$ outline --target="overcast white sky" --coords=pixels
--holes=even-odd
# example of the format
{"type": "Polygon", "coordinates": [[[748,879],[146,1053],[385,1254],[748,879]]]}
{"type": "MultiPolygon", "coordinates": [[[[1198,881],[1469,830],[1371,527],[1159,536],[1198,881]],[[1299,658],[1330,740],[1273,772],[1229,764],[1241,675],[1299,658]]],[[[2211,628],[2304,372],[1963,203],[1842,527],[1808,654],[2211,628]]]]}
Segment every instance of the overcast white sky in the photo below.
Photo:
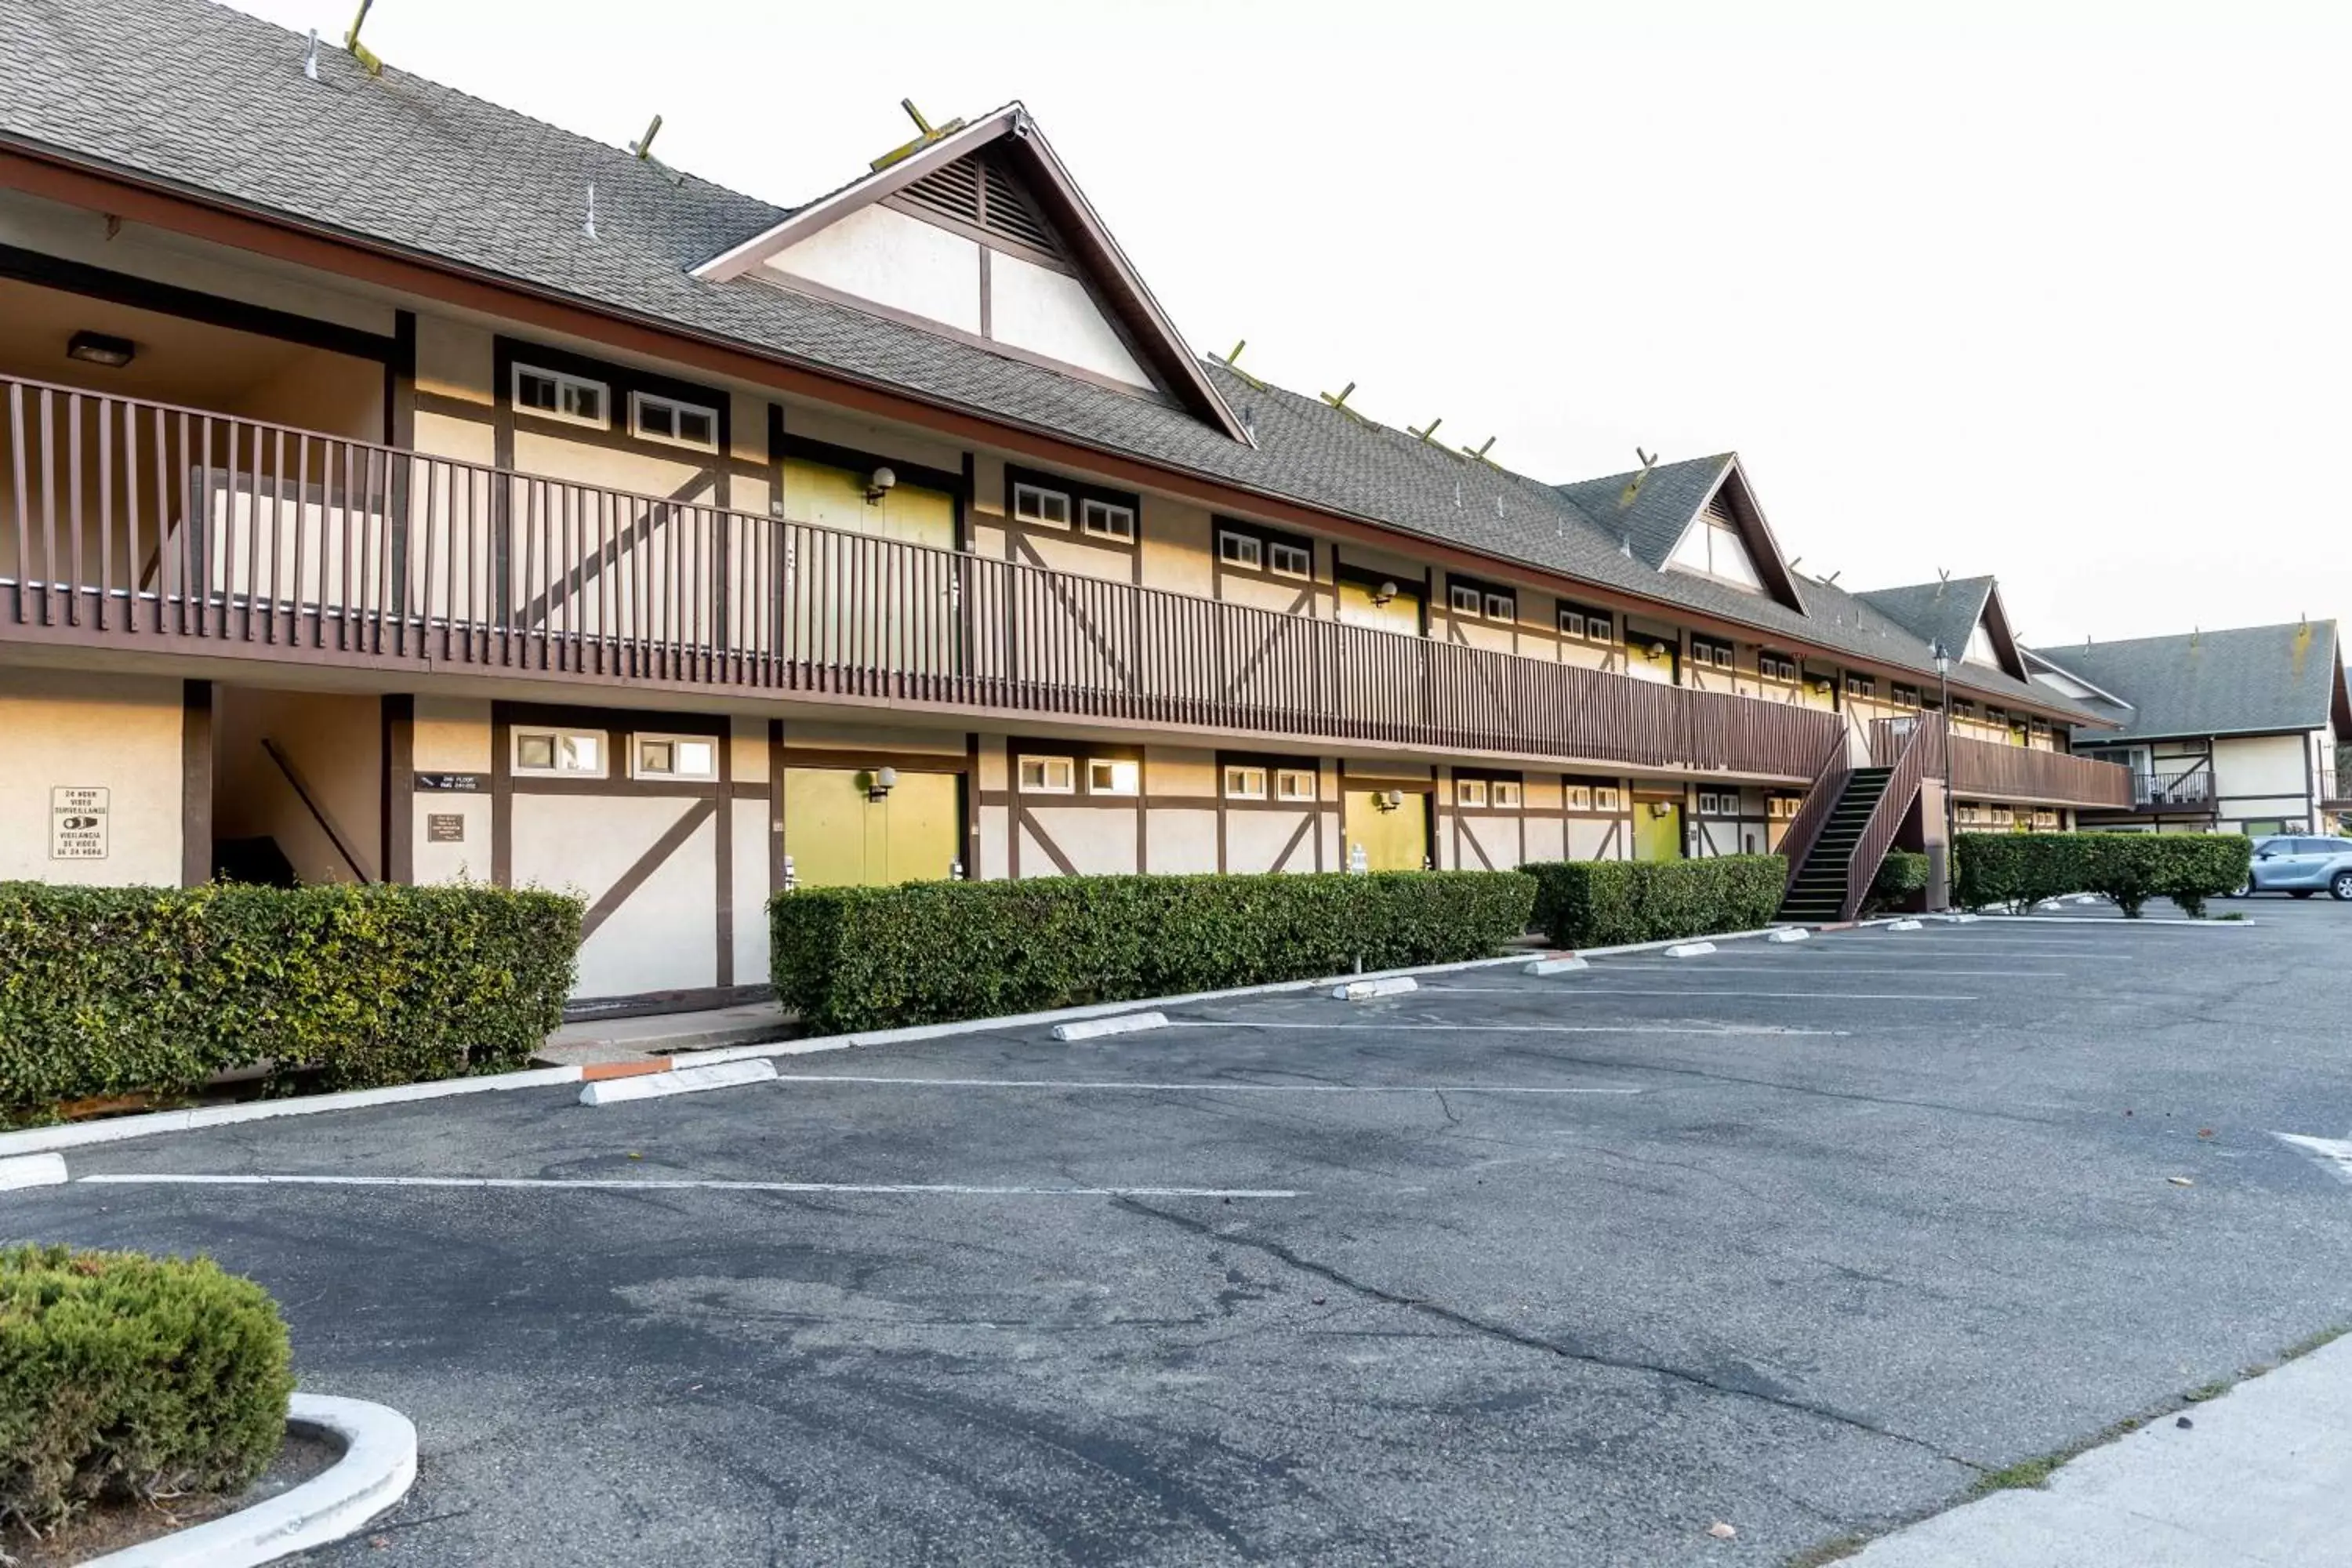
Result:
{"type": "MultiPolygon", "coordinates": [[[[665,114],[657,152],[673,164],[788,205],[835,185],[910,132],[896,103],[908,95],[936,121],[1022,98],[1195,347],[1221,353],[1245,335],[1244,367],[1306,393],[1360,384],[1353,404],[1393,425],[1430,418],[1518,470],[1555,481],[1629,468],[1636,444],[1675,458],[1738,448],[1786,550],[1851,588],[1993,571],[2026,641],[2065,641],[2352,614],[2352,492],[2332,478],[2352,428],[2352,244],[2345,153],[2352,147],[2352,6],[2308,5],[1738,4],[1368,4],[1363,0],[1188,0],[1181,4],[702,1],[654,7],[541,0],[380,0],[364,37],[386,60],[617,145],[665,114]]],[[[247,9],[339,39],[355,0],[238,0],[247,9]]]]}

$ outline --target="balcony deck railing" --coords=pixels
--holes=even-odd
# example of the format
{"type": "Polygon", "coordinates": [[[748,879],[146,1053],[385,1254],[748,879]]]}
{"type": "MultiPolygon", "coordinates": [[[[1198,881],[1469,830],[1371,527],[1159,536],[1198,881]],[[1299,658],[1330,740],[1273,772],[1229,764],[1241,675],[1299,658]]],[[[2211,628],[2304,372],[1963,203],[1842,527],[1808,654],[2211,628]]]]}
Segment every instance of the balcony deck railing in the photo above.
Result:
{"type": "Polygon", "coordinates": [[[0,638],[375,668],[503,674],[706,690],[713,696],[845,698],[897,706],[1546,758],[1807,780],[1843,721],[1834,714],[1062,573],[711,506],[513,471],[188,408],[0,377],[0,638]]]}
{"type": "Polygon", "coordinates": [[[2194,813],[2210,812],[2214,805],[2213,773],[2202,764],[2175,774],[2137,773],[2131,775],[2131,798],[2127,804],[2131,809],[2156,812],[2178,811],[2194,813]]]}
{"type": "Polygon", "coordinates": [[[1959,795],[2010,803],[2069,805],[2095,808],[2129,808],[2132,795],[2131,773],[2122,766],[2099,760],[2002,743],[1967,739],[1955,735],[1948,740],[1953,789],[1959,795]]]}

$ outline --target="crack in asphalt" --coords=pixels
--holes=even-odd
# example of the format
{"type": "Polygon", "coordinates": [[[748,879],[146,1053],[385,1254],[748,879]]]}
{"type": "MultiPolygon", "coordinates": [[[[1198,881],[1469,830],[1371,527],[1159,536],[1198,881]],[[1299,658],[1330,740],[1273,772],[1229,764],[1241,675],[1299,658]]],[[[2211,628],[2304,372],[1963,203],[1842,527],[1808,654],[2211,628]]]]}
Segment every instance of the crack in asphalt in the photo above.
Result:
{"type": "Polygon", "coordinates": [[[1685,1368],[1583,1350],[1356,1279],[1334,1267],[1306,1257],[1279,1242],[1217,1229],[1206,1223],[1124,1195],[1112,1201],[1118,1208],[1160,1221],[1215,1243],[1245,1247],[1371,1300],[1423,1314],[1478,1336],[1570,1361],[1608,1369],[1643,1373],[1722,1395],[1750,1400],[1911,1447],[1980,1475],[1990,1468],[1921,1439],[1822,1405],[1724,1384],[1685,1368]]]}

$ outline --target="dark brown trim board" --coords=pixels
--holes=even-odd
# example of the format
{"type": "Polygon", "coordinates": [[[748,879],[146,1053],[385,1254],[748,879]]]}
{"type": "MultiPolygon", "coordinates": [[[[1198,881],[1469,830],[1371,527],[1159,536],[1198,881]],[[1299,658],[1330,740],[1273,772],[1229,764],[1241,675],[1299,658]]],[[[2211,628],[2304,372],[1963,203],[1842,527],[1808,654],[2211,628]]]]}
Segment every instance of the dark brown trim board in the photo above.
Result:
{"type": "Polygon", "coordinates": [[[0,243],[0,277],[163,314],[392,365],[397,362],[400,339],[161,282],[0,243]]]}
{"type": "Polygon", "coordinates": [[[191,679],[183,682],[182,765],[182,840],[181,878],[183,886],[196,887],[211,881],[213,874],[213,806],[214,784],[213,727],[213,693],[211,682],[191,679]]]}
{"type": "Polygon", "coordinates": [[[415,881],[414,858],[415,828],[413,799],[415,788],[414,749],[414,696],[407,694],[385,694],[381,700],[383,774],[380,805],[381,839],[379,863],[386,883],[409,883],[415,881]]]}
{"type": "Polygon", "coordinates": [[[725,989],[734,984],[734,821],[736,813],[732,760],[734,749],[731,722],[716,747],[717,777],[710,789],[714,799],[715,826],[716,984],[725,989]]]}

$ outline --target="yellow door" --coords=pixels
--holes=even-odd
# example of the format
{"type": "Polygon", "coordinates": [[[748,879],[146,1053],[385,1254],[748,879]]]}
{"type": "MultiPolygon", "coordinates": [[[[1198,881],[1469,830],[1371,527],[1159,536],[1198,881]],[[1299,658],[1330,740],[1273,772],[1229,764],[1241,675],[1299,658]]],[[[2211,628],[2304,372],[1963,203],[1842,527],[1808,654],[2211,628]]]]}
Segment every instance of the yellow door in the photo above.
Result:
{"type": "Polygon", "coordinates": [[[955,501],[948,493],[899,482],[877,500],[868,501],[869,475],[798,458],[787,458],[781,464],[785,520],[949,550],[954,549],[955,501]]]}
{"type": "Polygon", "coordinates": [[[1674,644],[1662,637],[1630,631],[1625,635],[1626,672],[1635,679],[1671,685],[1676,679],[1674,644]]]}
{"type": "Polygon", "coordinates": [[[787,769],[785,775],[786,852],[793,861],[795,887],[877,886],[948,878],[961,852],[961,828],[956,774],[899,772],[895,788],[881,801],[868,799],[869,774],[856,770],[787,769]]]}
{"type": "Polygon", "coordinates": [[[1421,870],[1427,865],[1429,848],[1430,797],[1425,794],[1404,793],[1397,808],[1383,810],[1378,803],[1386,792],[1368,790],[1345,791],[1343,818],[1348,844],[1345,863],[1353,869],[1357,847],[1363,848],[1366,870],[1421,870]]]}
{"type": "Polygon", "coordinates": [[[809,528],[790,530],[783,564],[783,624],[791,628],[790,654],[805,662],[894,672],[940,673],[958,668],[959,627],[954,498],[943,492],[900,482],[874,500],[867,500],[869,476],[794,458],[781,465],[784,518],[809,528]]]}
{"type": "Polygon", "coordinates": [[[1683,858],[1682,808],[1678,803],[1664,801],[1635,801],[1633,858],[1640,860],[1668,860],[1683,858]]]}
{"type": "Polygon", "coordinates": [[[1836,708],[1835,684],[1831,677],[1809,670],[1803,673],[1801,681],[1801,702],[1807,706],[1825,710],[1832,710],[1836,708]]]}

